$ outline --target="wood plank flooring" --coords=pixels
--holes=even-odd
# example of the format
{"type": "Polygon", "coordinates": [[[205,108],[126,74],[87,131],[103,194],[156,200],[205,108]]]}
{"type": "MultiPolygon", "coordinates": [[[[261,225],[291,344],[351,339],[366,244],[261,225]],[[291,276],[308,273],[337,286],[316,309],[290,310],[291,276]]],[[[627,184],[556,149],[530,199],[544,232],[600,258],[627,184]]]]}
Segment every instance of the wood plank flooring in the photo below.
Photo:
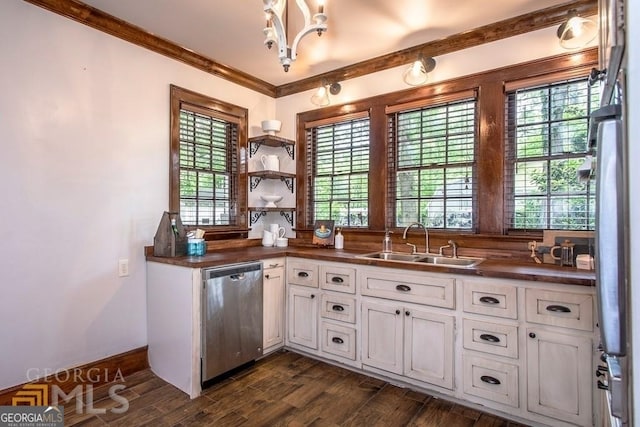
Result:
{"type": "Polygon", "coordinates": [[[206,389],[200,397],[190,400],[187,395],[154,375],[149,369],[125,377],[126,389],[118,391],[118,395],[126,398],[130,404],[128,410],[120,414],[110,411],[122,405],[109,397],[107,385],[93,390],[93,414],[84,407],[82,413],[78,413],[75,399],[65,404],[65,426],[74,426],[288,426],[292,427],[307,426],[321,427],[338,426],[492,427],[523,427],[523,425],[424,394],[394,386],[388,383],[305,357],[292,352],[283,351],[269,356],[249,368],[206,389]]]}

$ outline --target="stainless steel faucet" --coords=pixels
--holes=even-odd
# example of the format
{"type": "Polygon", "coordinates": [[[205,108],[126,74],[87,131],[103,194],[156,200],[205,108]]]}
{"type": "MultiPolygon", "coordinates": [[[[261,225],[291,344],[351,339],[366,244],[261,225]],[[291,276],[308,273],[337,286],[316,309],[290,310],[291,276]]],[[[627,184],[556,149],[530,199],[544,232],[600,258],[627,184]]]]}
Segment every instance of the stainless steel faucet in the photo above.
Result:
{"type": "Polygon", "coordinates": [[[448,243],[452,248],[452,257],[454,258],[458,258],[458,254],[457,249],[458,251],[458,245],[453,240],[449,240],[448,243]]]}
{"type": "MultiPolygon", "coordinates": [[[[404,229],[403,236],[403,240],[407,240],[407,233],[409,229],[410,228],[415,225],[416,226],[421,227],[424,229],[425,233],[425,253],[430,253],[429,244],[429,237],[427,228],[421,223],[417,222],[414,222],[410,224],[404,229]]],[[[413,253],[417,252],[416,251],[415,245],[410,245],[413,246],[413,253]]]]}

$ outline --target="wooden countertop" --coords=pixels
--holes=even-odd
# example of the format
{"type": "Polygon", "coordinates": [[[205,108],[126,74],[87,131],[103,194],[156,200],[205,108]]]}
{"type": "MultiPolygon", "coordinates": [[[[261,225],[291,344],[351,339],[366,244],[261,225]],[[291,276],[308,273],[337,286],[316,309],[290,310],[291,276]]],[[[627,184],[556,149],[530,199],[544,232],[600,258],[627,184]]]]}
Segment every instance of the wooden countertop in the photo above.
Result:
{"type": "Polygon", "coordinates": [[[587,286],[595,286],[595,271],[579,270],[575,268],[561,267],[555,265],[497,259],[488,259],[473,268],[462,268],[428,265],[420,263],[407,263],[358,258],[355,256],[366,252],[329,249],[297,247],[275,248],[268,248],[255,246],[221,251],[210,251],[205,256],[158,257],[151,255],[146,256],[147,261],[174,265],[192,268],[205,268],[278,257],[289,256],[319,260],[331,261],[402,269],[487,277],[506,278],[587,286]]]}

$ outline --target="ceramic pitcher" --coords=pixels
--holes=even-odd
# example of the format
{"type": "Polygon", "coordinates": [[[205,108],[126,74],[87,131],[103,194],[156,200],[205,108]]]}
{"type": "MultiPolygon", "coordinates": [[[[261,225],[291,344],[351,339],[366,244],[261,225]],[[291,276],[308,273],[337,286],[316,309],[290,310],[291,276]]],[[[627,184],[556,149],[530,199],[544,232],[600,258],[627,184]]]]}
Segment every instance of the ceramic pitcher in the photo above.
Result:
{"type": "Polygon", "coordinates": [[[261,162],[263,166],[264,170],[279,171],[279,159],[277,155],[262,155],[261,158],[261,162]]]}
{"type": "Polygon", "coordinates": [[[275,241],[274,237],[274,233],[269,230],[264,230],[263,232],[262,245],[265,246],[270,247],[274,245],[275,241]]]}

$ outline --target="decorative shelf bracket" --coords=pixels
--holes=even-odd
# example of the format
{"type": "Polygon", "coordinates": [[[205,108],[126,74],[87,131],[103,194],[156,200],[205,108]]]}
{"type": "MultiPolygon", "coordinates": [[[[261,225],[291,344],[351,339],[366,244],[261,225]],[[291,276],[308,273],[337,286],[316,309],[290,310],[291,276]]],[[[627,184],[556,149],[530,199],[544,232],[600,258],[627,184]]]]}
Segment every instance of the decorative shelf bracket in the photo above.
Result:
{"type": "Polygon", "coordinates": [[[292,227],[293,225],[293,212],[281,211],[280,210],[280,215],[284,217],[288,222],[292,227]]]}
{"type": "Polygon", "coordinates": [[[265,211],[254,211],[250,212],[250,226],[257,222],[262,216],[266,216],[267,212],[265,211]]]}
{"type": "Polygon", "coordinates": [[[281,181],[284,182],[288,189],[293,193],[294,190],[293,185],[293,178],[289,177],[280,177],[281,181]]]}
{"type": "Polygon", "coordinates": [[[260,176],[250,176],[250,191],[253,191],[259,184],[262,180],[263,178],[260,176]]]}

